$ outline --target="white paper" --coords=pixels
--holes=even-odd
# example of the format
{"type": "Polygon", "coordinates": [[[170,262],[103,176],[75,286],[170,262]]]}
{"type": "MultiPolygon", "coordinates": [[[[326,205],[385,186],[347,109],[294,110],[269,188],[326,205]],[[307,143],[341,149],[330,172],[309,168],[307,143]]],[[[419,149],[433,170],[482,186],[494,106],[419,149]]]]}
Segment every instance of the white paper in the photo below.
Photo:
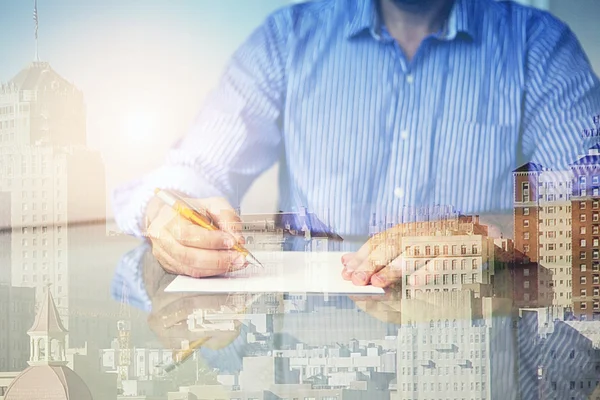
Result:
{"type": "Polygon", "coordinates": [[[352,282],[344,280],[341,275],[342,269],[341,256],[345,253],[337,252],[252,252],[255,257],[263,264],[265,268],[250,266],[243,270],[215,277],[197,279],[185,276],[178,276],[164,291],[169,292],[227,293],[235,292],[240,293],[318,293],[351,294],[383,294],[385,290],[370,285],[364,286],[356,286],[352,282]]]}

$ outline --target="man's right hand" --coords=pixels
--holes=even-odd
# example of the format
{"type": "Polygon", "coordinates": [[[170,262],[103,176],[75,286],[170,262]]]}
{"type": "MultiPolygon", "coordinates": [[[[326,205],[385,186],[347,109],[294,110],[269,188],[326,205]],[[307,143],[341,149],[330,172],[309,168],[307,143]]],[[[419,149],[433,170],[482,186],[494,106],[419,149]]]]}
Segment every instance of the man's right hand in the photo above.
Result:
{"type": "Polygon", "coordinates": [[[230,271],[244,268],[247,264],[245,257],[231,248],[237,243],[243,244],[244,240],[239,231],[240,219],[228,202],[222,198],[192,199],[185,199],[200,210],[209,213],[214,222],[219,226],[219,231],[210,231],[194,224],[179,215],[171,208],[155,197],[151,201],[146,209],[145,228],[145,234],[151,241],[153,254],[167,272],[199,278],[219,275],[230,271]]]}

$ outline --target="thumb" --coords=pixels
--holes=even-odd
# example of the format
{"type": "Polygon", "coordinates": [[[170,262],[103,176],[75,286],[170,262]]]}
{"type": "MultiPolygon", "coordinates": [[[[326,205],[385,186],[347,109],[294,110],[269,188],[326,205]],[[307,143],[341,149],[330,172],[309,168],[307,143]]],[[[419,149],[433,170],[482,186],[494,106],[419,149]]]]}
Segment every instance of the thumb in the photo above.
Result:
{"type": "Polygon", "coordinates": [[[202,205],[210,215],[217,226],[223,231],[230,233],[235,238],[238,243],[245,243],[242,233],[242,222],[240,217],[225,198],[209,198],[202,201],[202,205]]]}

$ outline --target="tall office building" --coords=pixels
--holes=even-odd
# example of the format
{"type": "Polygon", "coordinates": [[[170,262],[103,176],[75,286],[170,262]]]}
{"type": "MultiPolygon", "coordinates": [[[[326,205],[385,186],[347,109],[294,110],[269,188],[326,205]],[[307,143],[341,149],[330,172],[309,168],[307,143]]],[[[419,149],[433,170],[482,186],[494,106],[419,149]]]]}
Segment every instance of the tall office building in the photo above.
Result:
{"type": "Polygon", "coordinates": [[[534,262],[548,269],[552,274],[552,303],[557,306],[570,306],[572,302],[572,221],[571,188],[572,176],[569,171],[550,171],[537,164],[529,163],[514,171],[515,191],[514,206],[514,239],[517,250],[522,252],[534,262]]]}
{"type": "Polygon", "coordinates": [[[403,300],[401,308],[403,323],[398,330],[397,365],[397,390],[400,399],[432,399],[463,398],[483,400],[517,398],[517,351],[511,300],[479,296],[472,289],[453,292],[443,292],[417,293],[414,298],[403,300]]]}
{"type": "Polygon", "coordinates": [[[540,165],[529,163],[514,171],[514,187],[515,191],[514,206],[515,248],[552,272],[553,305],[569,308],[579,318],[600,318],[600,145],[589,148],[588,154],[580,156],[566,171],[551,171],[540,165]]]}
{"type": "Polygon", "coordinates": [[[589,150],[587,155],[583,156],[571,165],[572,183],[572,249],[573,255],[572,270],[574,314],[596,319],[600,318],[600,145],[596,145],[589,150]]]}
{"type": "Polygon", "coordinates": [[[31,287],[36,289],[36,299],[41,302],[45,289],[49,285],[65,325],[69,326],[70,287],[86,280],[86,259],[73,260],[70,253],[69,243],[78,239],[70,236],[70,228],[74,223],[105,219],[105,177],[104,168],[100,155],[86,147],[86,112],[82,93],[58,74],[45,62],[33,62],[8,82],[0,85],[0,193],[10,194],[11,210],[9,224],[11,228],[11,282],[13,286],[31,287]]]}

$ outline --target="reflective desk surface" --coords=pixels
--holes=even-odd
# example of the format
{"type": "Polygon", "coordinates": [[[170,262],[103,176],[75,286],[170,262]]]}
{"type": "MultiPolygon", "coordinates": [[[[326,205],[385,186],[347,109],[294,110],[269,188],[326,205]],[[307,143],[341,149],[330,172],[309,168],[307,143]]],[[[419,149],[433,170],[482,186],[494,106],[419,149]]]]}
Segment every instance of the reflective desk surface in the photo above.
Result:
{"type": "MultiPolygon", "coordinates": [[[[175,277],[164,272],[148,245],[127,236],[111,236],[105,224],[68,228],[63,244],[40,250],[32,242],[45,240],[42,232],[35,236],[16,229],[0,236],[2,261],[0,297],[0,398],[12,399],[17,391],[42,399],[49,383],[43,379],[26,380],[24,369],[69,368],[86,384],[94,399],[316,399],[600,399],[600,321],[574,321],[566,311],[550,307],[518,309],[511,299],[494,296],[485,285],[464,284],[460,290],[417,289],[408,299],[404,288],[389,289],[385,295],[356,297],[338,295],[294,293],[221,294],[217,295],[165,293],[164,289],[175,277]]],[[[346,242],[346,248],[357,248],[361,243],[346,242]]]]}

